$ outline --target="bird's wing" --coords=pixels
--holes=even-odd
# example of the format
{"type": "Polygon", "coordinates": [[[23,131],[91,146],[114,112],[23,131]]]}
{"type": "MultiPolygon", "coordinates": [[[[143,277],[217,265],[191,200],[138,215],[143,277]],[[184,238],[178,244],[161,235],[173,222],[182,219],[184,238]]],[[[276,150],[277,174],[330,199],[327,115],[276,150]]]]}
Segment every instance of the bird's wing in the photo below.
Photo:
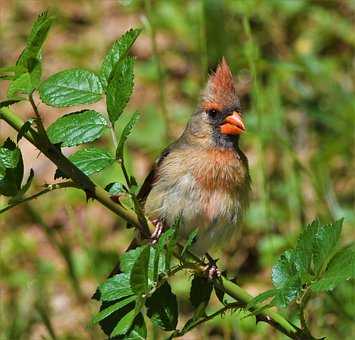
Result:
{"type": "Polygon", "coordinates": [[[154,163],[151,170],[145,179],[137,195],[137,198],[140,203],[144,206],[146,200],[152,188],[152,186],[156,177],[157,171],[159,167],[163,160],[167,157],[170,152],[171,148],[172,145],[171,145],[165,149],[154,163]]]}

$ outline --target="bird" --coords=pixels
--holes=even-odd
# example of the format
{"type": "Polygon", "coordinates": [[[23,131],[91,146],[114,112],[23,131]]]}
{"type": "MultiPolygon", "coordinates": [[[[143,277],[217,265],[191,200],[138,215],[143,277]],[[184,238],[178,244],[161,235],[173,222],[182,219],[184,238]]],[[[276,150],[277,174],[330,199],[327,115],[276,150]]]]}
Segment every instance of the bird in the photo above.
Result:
{"type": "Polygon", "coordinates": [[[197,238],[191,249],[195,254],[202,255],[224,244],[241,225],[244,216],[249,203],[251,182],[247,157],[240,148],[239,143],[240,137],[246,130],[240,103],[232,73],[224,57],[217,66],[215,72],[210,75],[203,91],[197,108],[190,118],[181,136],[161,153],[143,184],[137,196],[143,207],[145,214],[156,227],[153,237],[159,237],[162,231],[172,225],[179,218],[179,235],[180,239],[186,239],[193,230],[197,229],[197,238]]]}

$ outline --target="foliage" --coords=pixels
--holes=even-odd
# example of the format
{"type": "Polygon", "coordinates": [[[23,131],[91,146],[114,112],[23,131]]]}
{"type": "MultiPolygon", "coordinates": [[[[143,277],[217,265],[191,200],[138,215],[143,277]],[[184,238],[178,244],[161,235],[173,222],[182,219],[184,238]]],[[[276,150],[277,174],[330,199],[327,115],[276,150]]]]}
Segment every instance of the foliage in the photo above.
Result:
{"type": "MultiPolygon", "coordinates": [[[[340,239],[343,221],[338,219],[334,223],[325,224],[317,220],[305,226],[293,248],[284,251],[293,238],[278,240],[279,250],[271,254],[267,252],[267,232],[261,256],[273,260],[282,252],[272,270],[273,289],[266,290],[255,298],[245,299],[235,293],[230,298],[218,279],[212,282],[205,278],[202,268],[207,264],[191,254],[191,246],[198,235],[196,230],[190,234],[185,244],[177,244],[177,225],[164,233],[155,245],[144,243],[120,256],[120,271],[99,285],[100,310],[93,318],[93,324],[99,323],[107,335],[128,339],[148,338],[146,320],[172,337],[181,336],[200,324],[221,315],[228,321],[227,311],[231,311],[232,320],[238,319],[235,310],[259,321],[266,321],[270,307],[288,308],[291,314],[292,323],[287,321],[280,326],[288,336],[294,336],[291,330],[295,322],[297,331],[311,339],[310,323],[305,312],[311,299],[322,301],[336,293],[342,292],[348,280],[355,277],[354,245],[341,246],[340,239]],[[193,314],[181,329],[175,329],[183,313],[177,302],[184,301],[184,295],[176,285],[180,271],[194,272],[190,287],[184,285],[185,294],[189,299],[193,314]],[[220,310],[210,313],[216,306],[212,288],[223,305],[220,310]]],[[[24,137],[34,141],[39,150],[47,156],[55,155],[57,170],[54,177],[71,178],[71,171],[78,175],[75,185],[85,191],[88,198],[94,198],[103,204],[104,200],[89,185],[85,176],[103,174],[105,188],[110,195],[118,197],[118,203],[114,203],[119,215],[121,207],[133,207],[141,224],[148,224],[137,201],[135,180],[128,169],[130,157],[124,150],[128,137],[138,145],[155,146],[153,131],[136,136],[134,127],[140,115],[136,112],[126,119],[124,112],[132,94],[134,82],[134,58],[130,56],[130,49],[140,33],[140,29],[130,30],[114,43],[105,56],[97,73],[80,67],[59,72],[41,81],[42,59],[40,51],[54,19],[44,12],[35,22],[24,49],[16,64],[0,71],[9,82],[7,96],[0,104],[0,117],[9,123],[11,112],[8,107],[20,101],[33,100],[33,93],[38,93],[43,103],[56,108],[95,103],[105,97],[107,113],[94,111],[92,107],[64,114],[42,132],[43,118],[39,114],[19,126],[17,142],[24,137]],[[112,132],[115,151],[87,145],[67,157],[63,156],[65,148],[95,142],[104,143],[108,128],[112,132]],[[124,175],[107,181],[104,170],[113,164],[119,164],[124,175]]],[[[288,128],[295,129],[292,121],[282,125],[282,106],[280,102],[281,85],[285,87],[286,105],[292,107],[300,101],[305,110],[311,110],[310,120],[319,123],[329,134],[339,136],[339,143],[333,148],[342,152],[350,131],[346,113],[352,105],[336,83],[328,100],[338,101],[344,110],[339,110],[339,123],[335,124],[314,108],[318,95],[305,85],[298,65],[304,65],[315,87],[322,85],[320,79],[328,81],[325,68],[331,61],[320,59],[318,64],[314,52],[307,54],[300,53],[288,62],[274,61],[268,64],[260,59],[261,48],[250,39],[242,42],[240,63],[249,64],[252,73],[251,114],[248,119],[252,139],[258,132],[257,148],[261,154],[266,153],[272,141],[286,155],[281,167],[285,174],[292,176],[285,187],[275,185],[272,190],[265,185],[266,175],[265,164],[259,164],[254,174],[256,185],[262,189],[257,205],[250,210],[259,216],[250,222],[251,229],[267,223],[272,219],[284,221],[284,215],[272,205],[285,199],[291,222],[299,226],[302,220],[302,198],[296,195],[288,195],[289,186],[300,187],[302,165],[290,150],[293,141],[284,136],[288,128]],[[274,115],[269,120],[263,119],[260,113],[269,111],[274,115]],[[259,79],[271,73],[266,79],[265,92],[259,90],[264,86],[259,79]],[[270,196],[276,197],[272,202],[270,196]]],[[[33,171],[23,185],[24,170],[21,152],[16,142],[7,139],[0,149],[0,193],[10,198],[9,203],[25,200],[33,178],[33,171]]],[[[203,8],[207,22],[205,66],[216,64],[219,53],[230,53],[225,32],[228,24],[218,25],[218,30],[211,29],[221,16],[227,15],[221,4],[213,1],[203,1],[203,8]],[[218,41],[219,47],[212,43],[218,41]]],[[[321,170],[322,174],[312,179],[322,202],[329,187],[330,173],[321,170]]],[[[228,3],[228,10],[243,17],[245,29],[248,33],[250,9],[247,3],[242,9],[237,3],[228,3]]],[[[75,287],[75,273],[65,243],[54,243],[66,259],[75,287]]],[[[348,29],[337,17],[333,24],[337,27],[335,34],[348,41],[348,29]]],[[[282,11],[288,15],[301,11],[300,7],[284,4],[282,11]]],[[[263,27],[265,8],[261,6],[255,10],[261,14],[255,27],[263,27]]],[[[329,145],[335,139],[324,134],[320,145],[329,145]]],[[[173,21],[160,23],[174,32],[177,24],[173,21]]],[[[159,6],[159,12],[169,11],[174,4],[159,6]]],[[[316,7],[314,20],[326,14],[316,7]]],[[[322,164],[329,162],[329,154],[323,155],[322,164]]],[[[338,209],[332,216],[336,217],[344,212],[338,209]]],[[[331,107],[329,103],[322,103],[326,111],[331,107]]],[[[232,33],[240,35],[240,25],[232,33]]],[[[269,183],[275,181],[273,173],[269,183]]],[[[146,114],[140,120],[147,120],[146,114]]]]}

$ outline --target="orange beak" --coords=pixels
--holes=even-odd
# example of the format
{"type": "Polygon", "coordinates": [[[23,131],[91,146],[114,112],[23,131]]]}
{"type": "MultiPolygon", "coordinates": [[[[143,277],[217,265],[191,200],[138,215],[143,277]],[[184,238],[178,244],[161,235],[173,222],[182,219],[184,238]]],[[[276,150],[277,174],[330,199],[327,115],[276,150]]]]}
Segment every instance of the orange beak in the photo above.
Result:
{"type": "Polygon", "coordinates": [[[245,126],[240,116],[235,110],[231,115],[227,116],[224,121],[220,128],[221,133],[229,135],[238,135],[244,132],[245,130],[245,126]]]}

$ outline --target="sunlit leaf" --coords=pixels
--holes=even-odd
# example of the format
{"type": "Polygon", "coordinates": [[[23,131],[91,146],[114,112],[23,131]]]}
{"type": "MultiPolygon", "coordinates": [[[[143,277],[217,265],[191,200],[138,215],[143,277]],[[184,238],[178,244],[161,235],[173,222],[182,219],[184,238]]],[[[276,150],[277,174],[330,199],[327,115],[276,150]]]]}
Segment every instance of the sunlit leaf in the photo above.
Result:
{"type": "Polygon", "coordinates": [[[54,122],[48,129],[47,132],[51,142],[55,144],[61,143],[63,147],[73,146],[93,141],[101,137],[107,126],[107,121],[101,114],[93,110],[82,110],[84,111],[74,112],[61,117],[54,122]]]}
{"type": "Polygon", "coordinates": [[[128,57],[118,63],[114,68],[112,72],[112,76],[109,80],[106,92],[106,97],[107,109],[111,123],[114,124],[118,119],[122,113],[128,102],[132,93],[134,84],[133,83],[134,76],[133,72],[134,60],[132,57],[128,57]]]}
{"type": "Polygon", "coordinates": [[[62,71],[51,76],[41,84],[39,89],[41,100],[48,105],[56,107],[63,107],[81,104],[87,104],[96,102],[101,99],[103,91],[101,83],[97,75],[87,70],[81,69],[71,69],[62,71]]]}
{"type": "Polygon", "coordinates": [[[339,284],[349,279],[355,279],[355,245],[353,244],[340,250],[332,259],[329,263],[326,270],[324,274],[319,281],[313,283],[311,287],[313,291],[317,292],[324,291],[328,291],[333,289],[339,284]]]}
{"type": "Polygon", "coordinates": [[[125,273],[120,273],[122,274],[117,274],[112,277],[108,279],[102,284],[98,287],[101,294],[101,301],[111,301],[120,299],[134,294],[130,286],[130,282],[129,275],[125,273]]]}
{"type": "Polygon", "coordinates": [[[96,148],[88,148],[80,150],[73,154],[69,156],[69,159],[82,171],[88,176],[94,173],[99,172],[110,165],[115,161],[112,156],[109,152],[96,148]]]}
{"type": "Polygon", "coordinates": [[[100,71],[100,78],[104,88],[106,88],[109,79],[111,74],[114,67],[118,62],[126,57],[128,51],[135,41],[142,30],[140,29],[132,29],[128,31],[117,40],[110,49],[104,58],[100,71]]]}

